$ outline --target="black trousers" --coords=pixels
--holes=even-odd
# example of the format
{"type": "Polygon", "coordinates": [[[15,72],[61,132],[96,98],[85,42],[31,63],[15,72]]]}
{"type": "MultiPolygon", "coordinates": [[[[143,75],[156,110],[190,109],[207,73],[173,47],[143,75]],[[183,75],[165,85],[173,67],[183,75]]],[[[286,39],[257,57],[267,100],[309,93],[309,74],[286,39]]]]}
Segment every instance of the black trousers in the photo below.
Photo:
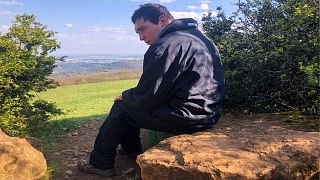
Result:
{"type": "Polygon", "coordinates": [[[148,110],[136,108],[126,104],[121,101],[116,101],[112,107],[108,117],[107,118],[100,128],[94,144],[94,148],[91,153],[90,158],[90,163],[95,167],[101,169],[109,169],[114,167],[115,158],[117,154],[116,149],[119,143],[125,151],[135,153],[141,151],[141,144],[139,135],[140,133],[140,128],[150,129],[158,131],[174,133],[174,134],[191,133],[209,128],[213,126],[202,127],[204,126],[194,126],[189,123],[184,123],[182,119],[180,122],[178,117],[164,117],[160,118],[155,116],[153,113],[148,110]]]}

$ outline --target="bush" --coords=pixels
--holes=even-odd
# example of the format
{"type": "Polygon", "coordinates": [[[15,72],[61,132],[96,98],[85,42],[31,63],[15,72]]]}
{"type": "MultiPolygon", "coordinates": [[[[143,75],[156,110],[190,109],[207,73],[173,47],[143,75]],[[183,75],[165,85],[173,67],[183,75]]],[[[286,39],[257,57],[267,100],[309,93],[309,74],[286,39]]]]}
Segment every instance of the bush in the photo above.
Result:
{"type": "Polygon", "coordinates": [[[264,112],[299,111],[308,115],[320,115],[319,105],[320,101],[319,84],[320,66],[319,61],[320,57],[319,52],[320,47],[319,28],[319,12],[315,1],[301,0],[284,1],[280,0],[257,0],[251,1],[247,1],[239,4],[239,9],[230,17],[226,17],[221,8],[218,8],[218,16],[214,17],[210,14],[203,18],[203,28],[206,33],[217,45],[220,50],[225,69],[226,82],[227,88],[227,101],[225,105],[226,108],[240,111],[259,112],[264,112]]]}
{"type": "Polygon", "coordinates": [[[28,133],[42,124],[47,121],[50,115],[61,114],[60,110],[56,108],[54,104],[43,101],[33,101],[33,92],[40,92],[50,88],[55,88],[55,83],[47,77],[52,73],[54,67],[55,57],[49,55],[49,53],[59,48],[59,45],[53,37],[55,33],[46,29],[48,28],[35,20],[35,16],[31,15],[17,15],[7,34],[1,35],[0,33],[0,128],[13,135],[18,135],[28,133]]]}

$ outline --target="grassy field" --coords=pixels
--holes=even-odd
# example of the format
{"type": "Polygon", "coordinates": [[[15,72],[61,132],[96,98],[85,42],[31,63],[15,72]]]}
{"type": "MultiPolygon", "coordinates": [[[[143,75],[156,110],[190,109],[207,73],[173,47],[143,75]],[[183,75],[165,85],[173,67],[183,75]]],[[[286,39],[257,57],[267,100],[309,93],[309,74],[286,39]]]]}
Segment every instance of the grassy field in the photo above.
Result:
{"type": "Polygon", "coordinates": [[[104,118],[108,113],[113,103],[114,98],[120,95],[122,91],[132,87],[135,87],[138,81],[137,78],[133,80],[127,80],[111,81],[98,83],[94,83],[75,85],[62,86],[55,89],[51,89],[45,92],[40,93],[36,94],[36,99],[43,99],[50,102],[55,102],[58,107],[62,109],[65,114],[55,117],[54,116],[47,126],[37,132],[35,132],[35,136],[41,139],[45,142],[45,147],[50,149],[56,140],[57,140],[74,130],[74,127],[94,118],[104,118]]]}
{"type": "Polygon", "coordinates": [[[139,79],[142,73],[142,71],[119,71],[115,72],[102,72],[98,73],[82,74],[75,75],[69,76],[52,76],[51,78],[55,80],[60,86],[71,85],[81,84],[92,83],[102,82],[111,81],[125,80],[134,79],[139,79]]]}
{"type": "Polygon", "coordinates": [[[57,106],[63,109],[66,114],[61,116],[55,117],[56,120],[75,118],[75,119],[88,116],[99,115],[105,115],[109,110],[113,103],[114,98],[120,95],[123,90],[133,87],[137,84],[137,80],[122,80],[120,81],[112,81],[97,83],[93,83],[76,85],[62,86],[55,89],[51,89],[45,92],[37,94],[37,98],[46,100],[52,102],[56,102],[57,106]]]}

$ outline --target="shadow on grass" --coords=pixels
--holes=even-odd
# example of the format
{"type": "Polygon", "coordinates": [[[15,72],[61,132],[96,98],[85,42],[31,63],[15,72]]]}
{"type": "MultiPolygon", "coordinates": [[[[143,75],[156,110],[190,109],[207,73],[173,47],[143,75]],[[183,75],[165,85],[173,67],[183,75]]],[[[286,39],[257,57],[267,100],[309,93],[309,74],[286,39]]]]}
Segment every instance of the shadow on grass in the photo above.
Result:
{"type": "Polygon", "coordinates": [[[53,148],[55,144],[59,141],[63,139],[69,134],[73,132],[76,128],[76,127],[81,125],[91,120],[108,117],[107,116],[106,114],[101,114],[97,115],[87,116],[84,117],[68,118],[60,120],[51,120],[41,127],[40,126],[37,130],[33,131],[31,135],[41,140],[43,147],[43,149],[45,152],[53,148]]]}

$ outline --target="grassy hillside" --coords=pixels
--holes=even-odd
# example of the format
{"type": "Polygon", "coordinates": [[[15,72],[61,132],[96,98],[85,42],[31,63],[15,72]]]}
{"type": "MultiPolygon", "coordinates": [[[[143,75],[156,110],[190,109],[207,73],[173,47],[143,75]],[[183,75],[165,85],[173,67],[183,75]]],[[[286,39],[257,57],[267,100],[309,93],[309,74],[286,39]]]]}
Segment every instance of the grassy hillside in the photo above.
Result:
{"type": "Polygon", "coordinates": [[[120,81],[113,81],[97,83],[83,84],[78,85],[62,86],[55,89],[51,89],[46,92],[41,93],[37,94],[38,98],[53,102],[54,102],[67,114],[54,118],[59,120],[68,118],[79,118],[89,116],[100,115],[104,115],[108,112],[110,108],[113,103],[114,98],[120,95],[123,90],[136,86],[137,80],[122,80],[120,81]]]}
{"type": "Polygon", "coordinates": [[[122,91],[132,87],[136,86],[138,80],[136,79],[134,80],[128,80],[112,81],[97,83],[63,86],[53,89],[47,91],[36,95],[36,98],[43,99],[51,102],[55,102],[59,108],[63,109],[66,114],[55,117],[49,122],[48,127],[45,127],[37,132],[35,132],[35,136],[43,140],[50,146],[51,146],[53,142],[68,133],[74,130],[74,127],[87,121],[94,118],[98,118],[105,117],[109,111],[113,103],[114,98],[120,95],[122,91]]]}

